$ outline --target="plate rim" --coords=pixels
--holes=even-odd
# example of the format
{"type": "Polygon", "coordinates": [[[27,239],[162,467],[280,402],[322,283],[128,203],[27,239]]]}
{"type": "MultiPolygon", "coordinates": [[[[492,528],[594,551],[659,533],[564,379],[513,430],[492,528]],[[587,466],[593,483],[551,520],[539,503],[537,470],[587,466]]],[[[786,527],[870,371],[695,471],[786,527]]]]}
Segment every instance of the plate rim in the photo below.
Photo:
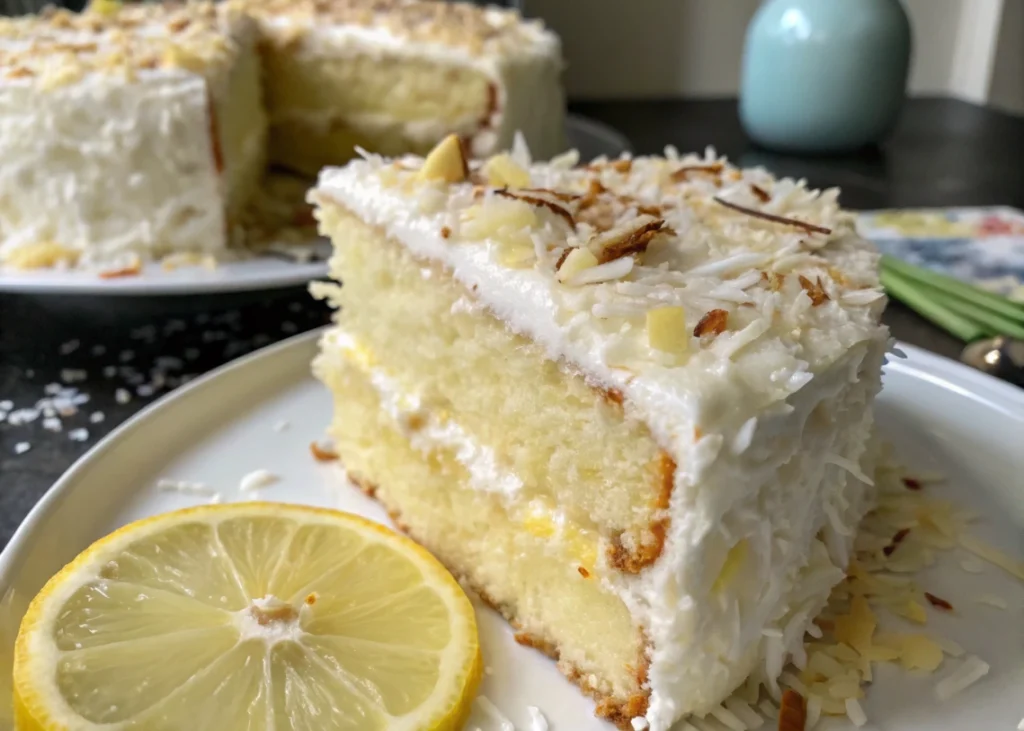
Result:
{"type": "MultiPolygon", "coordinates": [[[[27,274],[0,270],[0,293],[40,295],[48,296],[145,297],[170,296],[174,297],[211,295],[274,290],[303,286],[313,280],[324,278],[328,275],[328,261],[308,262],[291,262],[278,257],[262,255],[248,259],[218,263],[218,270],[229,274],[228,278],[206,279],[199,277],[191,279],[180,279],[145,278],[145,274],[132,278],[104,280],[93,271],[67,272],[68,278],[49,281],[28,278],[27,274]],[[276,262],[281,268],[271,275],[232,277],[231,266],[250,262],[276,262]]],[[[155,261],[150,266],[159,266],[155,261]]]]}
{"type": "MultiPolygon", "coordinates": [[[[191,397],[193,393],[206,387],[212,382],[240,369],[248,367],[261,360],[270,359],[287,350],[312,346],[333,326],[327,325],[288,338],[221,365],[151,403],[118,426],[76,460],[46,491],[22,521],[0,554],[0,598],[6,593],[10,583],[9,574],[18,555],[24,552],[36,528],[60,503],[74,487],[79,475],[106,452],[114,448],[124,435],[174,401],[191,397]]],[[[1024,424],[1024,390],[941,355],[898,341],[894,347],[907,355],[906,359],[890,357],[885,367],[929,382],[975,400],[1024,424]]]]}

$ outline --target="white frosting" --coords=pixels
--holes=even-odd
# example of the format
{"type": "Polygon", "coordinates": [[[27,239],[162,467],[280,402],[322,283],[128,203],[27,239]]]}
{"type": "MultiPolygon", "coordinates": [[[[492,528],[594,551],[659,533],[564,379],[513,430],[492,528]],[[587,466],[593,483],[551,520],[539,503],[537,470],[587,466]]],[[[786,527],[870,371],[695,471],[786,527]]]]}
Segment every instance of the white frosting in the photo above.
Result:
{"type": "MultiPolygon", "coordinates": [[[[649,728],[664,731],[683,714],[712,710],[754,670],[773,684],[787,655],[800,649],[804,630],[823,605],[847,562],[854,529],[869,504],[865,486],[837,464],[859,464],[870,474],[871,401],[877,389],[887,334],[877,323],[885,300],[877,295],[876,254],[854,233],[850,218],[838,210],[834,191],[821,194],[759,170],[735,171],[710,154],[703,158],[633,160],[621,170],[609,165],[588,171],[559,164],[531,167],[532,186],[580,194],[594,178],[620,196],[658,207],[671,232],[651,245],[643,261],[600,283],[575,286],[558,282],[553,265],[566,244],[579,245],[590,235],[584,223],[569,231],[559,216],[541,207],[528,234],[537,257],[530,267],[511,268],[500,263],[508,232],[480,237],[475,221],[509,202],[490,192],[480,201],[469,184],[445,186],[408,180],[413,175],[373,156],[323,173],[313,199],[325,206],[336,200],[372,225],[380,226],[417,256],[441,263],[498,318],[598,384],[623,392],[626,409],[645,422],[677,465],[669,507],[670,527],[661,558],[637,576],[607,572],[606,585],[621,596],[651,642],[649,728]],[[693,336],[687,354],[677,360],[647,346],[643,319],[648,309],[682,304],[689,330],[709,309],[727,309],[730,329],[707,341],[693,336]],[[779,216],[796,217],[832,231],[827,237],[741,215],[712,200],[712,196],[779,216]],[[743,539],[748,549],[735,581],[713,590],[731,548],[743,539]],[[668,178],[682,166],[721,165],[721,174],[672,184],[668,178]],[[819,283],[828,297],[814,306],[797,275],[819,283]],[[787,275],[779,287],[770,287],[761,271],[787,275]],[[772,191],[765,203],[755,197],[752,186],[772,191]]],[[[400,167],[415,170],[419,161],[407,157],[400,167]]],[[[636,215],[636,209],[619,211],[620,221],[636,215]]]]}
{"type": "MultiPolygon", "coordinates": [[[[131,78],[89,66],[101,62],[89,56],[71,60],[55,53],[30,57],[25,64],[35,63],[35,76],[0,79],[0,222],[0,262],[19,248],[48,242],[81,253],[80,265],[110,265],[137,257],[144,260],[176,251],[218,254],[227,248],[226,183],[217,169],[210,120],[211,95],[223,92],[232,69],[228,63],[211,63],[207,76],[182,69],[133,69],[131,78]],[[85,69],[82,77],[51,86],[46,69],[59,62],[74,68],[76,64],[85,69]]],[[[245,53],[256,53],[253,23],[239,19],[224,28],[226,43],[238,43],[245,53]]],[[[136,40],[160,36],[162,24],[140,26],[132,31],[136,40]]],[[[112,40],[103,34],[90,37],[102,52],[112,40]]],[[[48,42],[83,40],[79,31],[69,31],[66,40],[58,36],[48,42]]],[[[4,47],[23,45],[24,41],[4,40],[4,47]]]]}
{"type": "Polygon", "coordinates": [[[495,107],[489,119],[469,118],[451,123],[441,123],[433,119],[404,120],[385,113],[371,114],[353,114],[340,109],[329,115],[284,109],[270,111],[273,119],[299,119],[321,125],[340,119],[355,129],[375,133],[398,130],[408,139],[432,144],[452,132],[465,136],[475,157],[483,157],[511,147],[515,133],[520,131],[538,156],[549,157],[565,149],[563,120],[565,104],[560,78],[562,70],[561,46],[558,37],[538,24],[517,23],[514,43],[504,37],[475,51],[460,45],[436,41],[409,39],[384,27],[334,23],[327,18],[292,17],[280,15],[260,16],[258,3],[253,5],[268,37],[290,39],[300,32],[301,42],[290,46],[288,52],[321,57],[342,58],[360,55],[375,55],[425,61],[475,70],[491,80],[496,92],[495,107]]]}

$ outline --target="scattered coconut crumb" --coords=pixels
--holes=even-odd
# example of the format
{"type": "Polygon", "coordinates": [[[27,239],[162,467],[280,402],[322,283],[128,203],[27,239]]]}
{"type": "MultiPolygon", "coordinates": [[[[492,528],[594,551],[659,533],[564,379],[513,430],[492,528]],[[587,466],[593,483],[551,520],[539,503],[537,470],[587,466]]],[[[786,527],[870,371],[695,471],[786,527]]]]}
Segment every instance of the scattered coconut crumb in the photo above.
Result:
{"type": "Polygon", "coordinates": [[[31,449],[31,445],[27,442],[20,442],[14,445],[14,453],[19,455],[23,454],[27,452],[31,449]]]}
{"type": "Polygon", "coordinates": [[[935,695],[942,702],[950,699],[975,683],[988,674],[991,666],[976,656],[971,655],[966,658],[962,664],[943,680],[935,685],[935,695]]]}
{"type": "Polygon", "coordinates": [[[105,419],[105,413],[96,411],[90,414],[89,419],[90,423],[97,424],[103,422],[105,419]]]}
{"type": "Polygon", "coordinates": [[[83,381],[87,379],[87,372],[82,369],[69,369],[65,368],[60,371],[60,379],[65,383],[69,384],[83,381]]]}
{"type": "Polygon", "coordinates": [[[1006,610],[1009,608],[1009,604],[1002,598],[993,594],[983,594],[976,597],[976,602],[982,604],[994,607],[1001,610],[1006,610]]]}
{"type": "Polygon", "coordinates": [[[549,724],[543,712],[537,706],[528,706],[527,710],[530,720],[530,726],[529,731],[549,731],[549,724]]]}
{"type": "Polygon", "coordinates": [[[64,343],[60,345],[59,351],[61,355],[68,355],[72,353],[78,349],[80,345],[80,341],[76,339],[73,339],[64,343]]]}
{"type": "Polygon", "coordinates": [[[245,492],[252,491],[268,487],[279,480],[279,476],[265,469],[257,469],[243,476],[240,483],[240,491],[245,492]]]}
{"type": "Polygon", "coordinates": [[[160,478],[157,482],[156,486],[159,491],[170,492],[176,492],[185,494],[209,496],[217,496],[217,492],[204,483],[195,481],[160,478]]]}
{"type": "Polygon", "coordinates": [[[131,396],[130,392],[123,388],[118,388],[115,392],[115,399],[118,404],[127,404],[131,400],[131,396]]]}
{"type": "Polygon", "coordinates": [[[73,441],[82,442],[88,440],[89,436],[88,430],[84,428],[77,428],[68,432],[68,438],[73,441]]]}
{"type": "Polygon", "coordinates": [[[318,461],[323,462],[338,460],[338,455],[334,450],[333,444],[314,441],[310,443],[310,450],[314,458],[318,461]]]}

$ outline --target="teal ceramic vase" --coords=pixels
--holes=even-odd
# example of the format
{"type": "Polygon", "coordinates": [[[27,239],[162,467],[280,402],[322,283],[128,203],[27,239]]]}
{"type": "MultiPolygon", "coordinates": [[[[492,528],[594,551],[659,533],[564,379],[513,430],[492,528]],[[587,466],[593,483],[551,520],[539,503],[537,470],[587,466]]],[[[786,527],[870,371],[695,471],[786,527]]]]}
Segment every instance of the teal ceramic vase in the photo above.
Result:
{"type": "Polygon", "coordinates": [[[749,136],[762,146],[782,151],[818,153],[843,152],[881,141],[895,123],[905,95],[911,49],[911,32],[908,18],[899,0],[767,0],[758,10],[748,29],[744,53],[740,101],[740,117],[749,136]]]}

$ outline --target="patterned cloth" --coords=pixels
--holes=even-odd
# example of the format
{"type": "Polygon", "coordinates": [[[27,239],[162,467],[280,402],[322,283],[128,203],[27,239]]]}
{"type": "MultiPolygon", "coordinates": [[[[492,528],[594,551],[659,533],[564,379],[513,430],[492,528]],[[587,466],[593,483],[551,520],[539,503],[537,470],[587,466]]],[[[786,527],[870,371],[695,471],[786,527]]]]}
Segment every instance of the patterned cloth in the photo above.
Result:
{"type": "Polygon", "coordinates": [[[881,251],[913,264],[926,267],[1024,302],[1024,212],[1009,207],[905,210],[886,210],[863,213],[859,218],[858,228],[862,236],[873,241],[881,251]]]}

